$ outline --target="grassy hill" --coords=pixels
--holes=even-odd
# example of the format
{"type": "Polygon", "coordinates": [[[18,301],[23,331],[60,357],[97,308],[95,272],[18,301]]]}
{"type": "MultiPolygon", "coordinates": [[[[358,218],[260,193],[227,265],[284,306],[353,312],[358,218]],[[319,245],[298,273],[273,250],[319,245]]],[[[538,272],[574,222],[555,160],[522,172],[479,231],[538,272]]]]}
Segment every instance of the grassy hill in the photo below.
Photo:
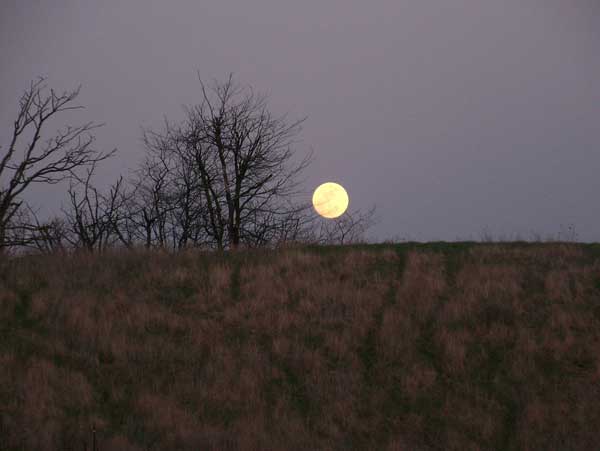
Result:
{"type": "Polygon", "coordinates": [[[358,449],[390,450],[517,450],[592,450],[600,444],[600,246],[562,243],[542,244],[409,243],[397,245],[296,248],[216,254],[188,252],[177,255],[143,252],[32,257],[0,261],[0,450],[90,450],[94,436],[99,450],[339,450],[358,449]]]}

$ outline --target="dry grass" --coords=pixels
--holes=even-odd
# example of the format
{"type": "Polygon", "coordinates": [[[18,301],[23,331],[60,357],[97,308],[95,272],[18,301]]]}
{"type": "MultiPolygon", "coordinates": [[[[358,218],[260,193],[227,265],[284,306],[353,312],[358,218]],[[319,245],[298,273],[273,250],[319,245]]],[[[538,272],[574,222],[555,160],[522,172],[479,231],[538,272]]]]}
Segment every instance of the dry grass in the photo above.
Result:
{"type": "Polygon", "coordinates": [[[600,438],[600,259],[597,247],[571,244],[505,245],[398,245],[331,248],[297,248],[212,255],[190,252],[177,255],[139,252],[87,255],[28,257],[0,264],[0,450],[77,450],[91,447],[91,426],[95,426],[100,450],[229,449],[318,450],[375,449],[390,450],[594,449],[600,438]]]}

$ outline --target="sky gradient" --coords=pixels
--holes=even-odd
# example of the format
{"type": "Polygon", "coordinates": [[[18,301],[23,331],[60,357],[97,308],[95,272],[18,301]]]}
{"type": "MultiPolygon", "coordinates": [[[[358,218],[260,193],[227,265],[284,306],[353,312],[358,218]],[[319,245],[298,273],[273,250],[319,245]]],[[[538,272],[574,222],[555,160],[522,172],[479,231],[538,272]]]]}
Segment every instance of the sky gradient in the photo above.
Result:
{"type": "MultiPolygon", "coordinates": [[[[600,4],[595,0],[393,0],[377,1],[331,0],[161,1],[155,0],[53,1],[1,0],[0,11],[0,142],[5,150],[21,94],[36,76],[47,76],[48,85],[62,91],[83,84],[79,100],[86,110],[64,117],[55,126],[92,120],[107,124],[96,133],[98,150],[118,149],[118,155],[103,164],[97,174],[100,187],[135,168],[143,156],[140,127],[161,127],[164,115],[174,122],[183,118],[183,106],[201,101],[197,70],[203,78],[224,80],[231,71],[237,81],[270,95],[270,109],[276,114],[288,112],[291,118],[308,117],[300,136],[299,153],[314,149],[316,159],[306,173],[306,199],[321,182],[334,181],[344,185],[350,197],[350,209],[376,206],[380,221],[370,232],[371,239],[407,238],[420,241],[479,239],[485,228],[498,237],[518,234],[529,239],[533,230],[545,237],[573,223],[581,241],[600,241],[600,4]]],[[[27,198],[48,212],[56,211],[66,198],[64,187],[36,187],[27,198]]]]}

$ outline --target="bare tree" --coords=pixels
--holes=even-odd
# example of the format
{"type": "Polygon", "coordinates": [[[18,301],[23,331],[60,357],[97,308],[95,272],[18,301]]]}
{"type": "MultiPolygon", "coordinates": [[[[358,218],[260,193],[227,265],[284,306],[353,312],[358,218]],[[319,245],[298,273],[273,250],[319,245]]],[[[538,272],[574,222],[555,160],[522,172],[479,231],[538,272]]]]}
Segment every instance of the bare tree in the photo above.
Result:
{"type": "Polygon", "coordinates": [[[164,173],[165,177],[161,197],[164,201],[165,223],[166,233],[170,241],[169,246],[174,249],[181,249],[189,245],[196,246],[200,244],[205,244],[208,231],[206,219],[206,209],[201,187],[201,178],[198,172],[186,157],[185,151],[182,147],[183,141],[172,135],[169,123],[165,120],[166,133],[162,135],[148,130],[144,132],[144,142],[147,150],[153,161],[153,172],[164,173]]]}
{"type": "Polygon", "coordinates": [[[91,149],[94,138],[89,132],[102,125],[90,122],[77,126],[67,126],[42,143],[42,136],[45,124],[60,112],[84,108],[72,103],[79,93],[79,88],[58,95],[52,88],[47,94],[43,77],[31,83],[20,99],[19,109],[13,128],[9,144],[0,161],[0,253],[7,248],[7,230],[24,202],[20,197],[32,183],[41,183],[54,184],[71,177],[76,169],[87,166],[110,157],[116,150],[103,154],[91,149]]]}
{"type": "Polygon", "coordinates": [[[128,197],[124,192],[123,176],[119,178],[110,188],[107,194],[102,194],[90,182],[95,169],[95,164],[87,170],[86,178],[74,177],[75,182],[72,181],[68,190],[69,198],[69,207],[63,210],[66,216],[67,233],[66,238],[74,248],[83,248],[89,251],[102,251],[119,241],[124,242],[121,232],[121,222],[126,218],[124,207],[128,197]]]}
{"type": "Polygon", "coordinates": [[[191,229],[194,217],[199,215],[194,207],[197,203],[195,197],[191,191],[193,183],[188,171],[183,170],[176,160],[176,154],[169,149],[165,140],[149,131],[144,131],[143,138],[147,153],[139,169],[135,171],[135,175],[132,181],[134,188],[126,207],[128,212],[122,228],[129,242],[141,242],[146,247],[171,247],[178,249],[183,247],[195,237],[194,233],[191,229]]]}
{"type": "Polygon", "coordinates": [[[195,193],[202,198],[202,223],[206,233],[220,250],[227,247],[236,248],[241,244],[252,245],[261,244],[287,224],[291,224],[290,215],[301,209],[292,202],[298,191],[299,182],[298,177],[311,161],[312,152],[294,163],[294,139],[299,132],[304,119],[288,123],[286,116],[274,117],[268,110],[266,96],[257,94],[250,88],[243,88],[235,84],[231,75],[225,83],[216,82],[209,91],[200,78],[202,97],[201,103],[185,109],[187,119],[180,125],[167,124],[162,132],[150,132],[156,142],[176,155],[184,167],[193,169],[195,193]]]}
{"type": "Polygon", "coordinates": [[[364,239],[366,231],[377,222],[375,211],[377,207],[373,206],[367,211],[356,210],[352,212],[347,212],[338,218],[332,219],[323,219],[319,218],[317,224],[313,224],[313,233],[307,241],[322,244],[347,244],[360,242],[364,239]]]}
{"type": "Polygon", "coordinates": [[[37,212],[27,203],[23,203],[23,206],[15,214],[6,230],[6,234],[5,239],[7,244],[14,247],[17,246],[26,249],[32,249],[39,252],[48,254],[64,250],[67,242],[67,231],[64,219],[59,217],[55,216],[44,221],[40,220],[37,212]]]}
{"type": "Polygon", "coordinates": [[[142,241],[147,249],[155,245],[162,246],[165,242],[165,226],[167,213],[170,207],[166,201],[166,191],[168,168],[147,162],[138,172],[138,179],[134,181],[135,185],[132,201],[129,205],[129,222],[126,227],[129,241],[142,241]]]}

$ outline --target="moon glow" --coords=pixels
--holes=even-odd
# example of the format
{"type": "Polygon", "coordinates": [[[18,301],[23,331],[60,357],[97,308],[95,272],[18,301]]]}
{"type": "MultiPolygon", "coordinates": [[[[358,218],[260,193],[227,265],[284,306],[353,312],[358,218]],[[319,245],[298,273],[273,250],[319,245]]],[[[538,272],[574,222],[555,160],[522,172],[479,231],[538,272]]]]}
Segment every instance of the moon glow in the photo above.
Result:
{"type": "Polygon", "coordinates": [[[314,192],[312,199],[313,205],[317,213],[323,217],[330,219],[336,218],[342,215],[347,209],[349,202],[349,198],[345,189],[339,184],[331,182],[321,184],[314,192]]]}

